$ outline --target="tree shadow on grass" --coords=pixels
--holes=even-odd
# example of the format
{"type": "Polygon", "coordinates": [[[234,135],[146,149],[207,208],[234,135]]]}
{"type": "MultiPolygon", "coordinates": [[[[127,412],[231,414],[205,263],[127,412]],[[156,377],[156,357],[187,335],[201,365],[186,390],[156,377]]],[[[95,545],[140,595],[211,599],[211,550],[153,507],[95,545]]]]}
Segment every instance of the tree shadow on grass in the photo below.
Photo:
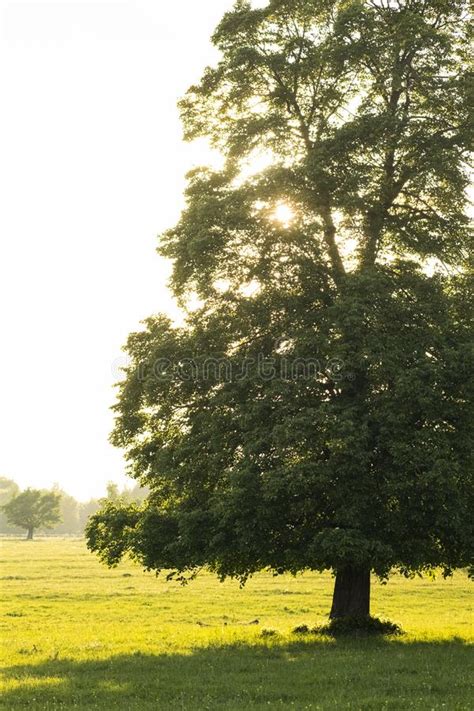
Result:
{"type": "Polygon", "coordinates": [[[122,709],[127,711],[173,709],[267,709],[272,708],[315,709],[468,709],[472,708],[468,670],[473,648],[459,640],[436,642],[411,642],[367,639],[326,641],[313,638],[302,641],[275,639],[264,643],[227,645],[196,648],[188,654],[133,654],[81,661],[58,658],[36,664],[19,665],[5,670],[7,689],[3,697],[3,708],[64,709],[122,709]]]}

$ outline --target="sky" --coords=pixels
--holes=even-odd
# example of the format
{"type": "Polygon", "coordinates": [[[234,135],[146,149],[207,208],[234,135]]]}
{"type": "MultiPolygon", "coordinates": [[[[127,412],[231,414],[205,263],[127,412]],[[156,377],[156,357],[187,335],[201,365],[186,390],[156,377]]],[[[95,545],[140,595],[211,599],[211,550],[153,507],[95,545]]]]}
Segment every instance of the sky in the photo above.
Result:
{"type": "Polygon", "coordinates": [[[0,475],[12,478],[22,486],[48,487],[56,483],[81,500],[103,495],[108,481],[126,484],[123,456],[107,442],[113,423],[114,382],[119,379],[123,342],[146,316],[162,311],[177,313],[166,285],[171,266],[156,255],[157,235],[176,221],[182,208],[185,171],[208,158],[205,146],[184,144],[176,103],[190,84],[198,80],[204,67],[218,57],[208,38],[224,12],[232,5],[232,0],[178,0],[168,3],[151,0],[55,0],[0,0],[0,267],[0,475]]]}

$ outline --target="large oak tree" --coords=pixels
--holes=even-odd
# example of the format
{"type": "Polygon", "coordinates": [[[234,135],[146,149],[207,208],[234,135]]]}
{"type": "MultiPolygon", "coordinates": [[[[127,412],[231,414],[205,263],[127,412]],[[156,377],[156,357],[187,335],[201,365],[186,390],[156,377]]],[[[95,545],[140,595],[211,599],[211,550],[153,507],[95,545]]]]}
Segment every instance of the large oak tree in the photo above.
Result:
{"type": "Polygon", "coordinates": [[[199,299],[180,328],[163,316],[148,318],[143,331],[131,335],[126,348],[131,360],[120,389],[113,443],[125,449],[132,475],[151,491],[143,507],[108,504],[88,525],[88,545],[112,566],[127,552],[149,569],[175,571],[185,579],[205,565],[222,577],[245,578],[264,567],[276,572],[331,569],[337,575],[331,617],[369,613],[370,573],[385,577],[397,570],[407,575],[439,567],[446,573],[471,564],[473,535],[472,254],[466,214],[467,156],[470,140],[469,106],[468,3],[463,0],[273,0],[261,9],[241,0],[224,17],[212,38],[222,57],[187,94],[181,104],[186,139],[205,137],[224,157],[222,169],[198,168],[188,176],[187,203],[179,223],[162,237],[160,251],[174,262],[172,289],[183,307],[199,299]]]}

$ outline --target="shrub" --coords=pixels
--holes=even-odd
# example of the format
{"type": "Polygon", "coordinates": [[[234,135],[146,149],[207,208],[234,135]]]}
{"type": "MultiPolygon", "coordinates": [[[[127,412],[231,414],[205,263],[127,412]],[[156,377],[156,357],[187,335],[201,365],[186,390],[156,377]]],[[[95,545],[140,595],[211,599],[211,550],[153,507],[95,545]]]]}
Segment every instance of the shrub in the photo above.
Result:
{"type": "Polygon", "coordinates": [[[401,627],[397,624],[391,621],[369,616],[342,617],[334,619],[325,625],[315,627],[312,631],[315,634],[323,634],[335,637],[340,636],[395,635],[400,635],[403,633],[401,627]]]}

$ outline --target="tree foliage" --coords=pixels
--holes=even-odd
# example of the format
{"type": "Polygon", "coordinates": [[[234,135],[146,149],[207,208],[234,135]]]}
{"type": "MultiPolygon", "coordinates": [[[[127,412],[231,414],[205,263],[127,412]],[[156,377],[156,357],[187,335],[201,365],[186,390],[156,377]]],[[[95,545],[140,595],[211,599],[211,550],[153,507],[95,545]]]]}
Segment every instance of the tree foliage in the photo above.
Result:
{"type": "Polygon", "coordinates": [[[189,173],[185,209],[178,224],[161,238],[160,253],[174,261],[171,286],[184,309],[196,297],[200,308],[189,309],[182,328],[160,315],[147,319],[144,330],[130,336],[126,348],[131,360],[119,392],[112,442],[126,451],[131,475],[151,490],[144,506],[110,504],[92,518],[87,531],[89,547],[112,566],[127,552],[149,569],[169,569],[187,577],[206,564],[220,576],[235,576],[243,581],[256,570],[372,570],[382,577],[397,569],[407,574],[441,566],[447,575],[455,567],[471,565],[473,536],[472,285],[471,239],[466,215],[467,161],[471,135],[469,100],[472,88],[468,57],[468,2],[456,0],[273,0],[260,10],[241,0],[224,17],[213,37],[222,58],[180,102],[186,139],[207,138],[225,157],[222,169],[199,168],[189,173]],[[275,218],[282,203],[293,214],[287,222],[275,218]]]}
{"type": "Polygon", "coordinates": [[[60,521],[60,503],[61,495],[55,491],[47,492],[29,488],[10,500],[3,508],[9,522],[13,525],[28,530],[28,538],[32,538],[34,529],[39,528],[51,528],[60,521]]]}
{"type": "Polygon", "coordinates": [[[6,477],[0,477],[0,533],[11,533],[16,531],[15,527],[8,523],[6,516],[3,510],[3,506],[6,504],[20,492],[20,488],[15,481],[6,477]]]}
{"type": "MultiPolygon", "coordinates": [[[[112,482],[108,482],[106,496],[100,499],[92,498],[85,502],[79,501],[65,491],[56,483],[50,491],[42,489],[42,493],[56,493],[60,498],[59,508],[60,512],[60,519],[50,527],[51,535],[82,535],[89,518],[99,510],[103,504],[112,501],[130,504],[142,502],[146,498],[147,490],[141,487],[138,483],[131,486],[126,486],[121,490],[112,482]]],[[[0,477],[0,534],[19,533],[19,527],[8,522],[3,506],[20,494],[20,488],[14,480],[4,477],[0,477]]]]}

